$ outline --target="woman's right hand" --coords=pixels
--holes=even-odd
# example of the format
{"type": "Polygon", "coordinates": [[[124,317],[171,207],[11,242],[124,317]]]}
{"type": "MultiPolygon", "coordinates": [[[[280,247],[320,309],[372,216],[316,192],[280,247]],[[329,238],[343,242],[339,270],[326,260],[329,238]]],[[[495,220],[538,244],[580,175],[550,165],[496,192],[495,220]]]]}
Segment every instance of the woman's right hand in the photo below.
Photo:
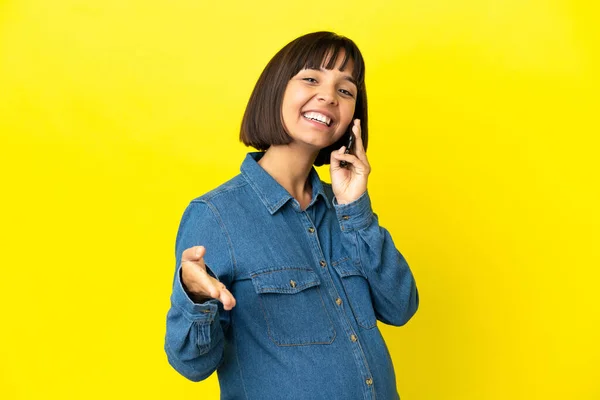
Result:
{"type": "Polygon", "coordinates": [[[225,310],[231,310],[236,304],[236,300],[224,284],[219,281],[208,274],[206,270],[206,266],[203,258],[206,252],[205,246],[194,246],[183,251],[181,263],[182,274],[182,279],[184,287],[194,302],[201,303],[211,299],[217,299],[222,303],[225,310]]]}

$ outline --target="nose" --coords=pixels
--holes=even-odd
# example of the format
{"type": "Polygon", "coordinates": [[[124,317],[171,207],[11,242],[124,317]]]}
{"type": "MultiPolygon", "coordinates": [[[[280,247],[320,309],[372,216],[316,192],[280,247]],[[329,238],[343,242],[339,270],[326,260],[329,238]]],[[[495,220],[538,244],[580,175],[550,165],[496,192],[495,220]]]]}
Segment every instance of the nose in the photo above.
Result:
{"type": "Polygon", "coordinates": [[[320,90],[318,94],[318,100],[321,101],[325,102],[328,104],[336,105],[337,103],[337,99],[335,87],[334,87],[330,85],[323,85],[320,90]]]}

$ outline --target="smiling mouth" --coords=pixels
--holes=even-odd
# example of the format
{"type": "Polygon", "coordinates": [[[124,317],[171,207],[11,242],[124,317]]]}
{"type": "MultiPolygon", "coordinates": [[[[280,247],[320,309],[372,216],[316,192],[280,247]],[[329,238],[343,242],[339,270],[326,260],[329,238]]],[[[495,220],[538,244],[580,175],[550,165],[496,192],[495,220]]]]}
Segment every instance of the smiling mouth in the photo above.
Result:
{"type": "Polygon", "coordinates": [[[333,121],[328,117],[322,114],[314,112],[307,112],[302,114],[303,117],[309,120],[317,122],[329,127],[333,121]]]}

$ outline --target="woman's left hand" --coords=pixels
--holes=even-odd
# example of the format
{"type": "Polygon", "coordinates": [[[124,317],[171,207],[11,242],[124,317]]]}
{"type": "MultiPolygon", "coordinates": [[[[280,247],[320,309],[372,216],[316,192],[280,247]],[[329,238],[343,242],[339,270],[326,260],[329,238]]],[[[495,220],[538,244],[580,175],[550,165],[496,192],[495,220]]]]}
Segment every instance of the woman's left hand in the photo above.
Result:
{"type": "Polygon", "coordinates": [[[365,150],[363,146],[360,124],[360,120],[357,119],[353,121],[352,133],[355,135],[355,145],[353,151],[354,154],[343,154],[346,148],[344,145],[338,150],[332,152],[330,160],[330,172],[332,184],[332,188],[338,204],[346,204],[356,200],[367,190],[367,182],[370,169],[365,150]],[[345,168],[340,166],[340,161],[346,161],[349,165],[345,168]]]}

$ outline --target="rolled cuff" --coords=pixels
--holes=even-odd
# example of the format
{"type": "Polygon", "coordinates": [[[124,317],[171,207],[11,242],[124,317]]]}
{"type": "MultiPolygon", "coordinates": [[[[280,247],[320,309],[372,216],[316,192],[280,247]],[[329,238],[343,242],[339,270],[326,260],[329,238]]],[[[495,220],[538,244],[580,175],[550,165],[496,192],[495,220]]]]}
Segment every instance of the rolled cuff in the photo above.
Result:
{"type": "Polygon", "coordinates": [[[341,230],[345,232],[353,231],[363,229],[369,226],[373,218],[373,213],[369,196],[368,191],[365,191],[359,198],[352,202],[343,205],[338,204],[336,198],[333,199],[333,203],[341,230]]]}

